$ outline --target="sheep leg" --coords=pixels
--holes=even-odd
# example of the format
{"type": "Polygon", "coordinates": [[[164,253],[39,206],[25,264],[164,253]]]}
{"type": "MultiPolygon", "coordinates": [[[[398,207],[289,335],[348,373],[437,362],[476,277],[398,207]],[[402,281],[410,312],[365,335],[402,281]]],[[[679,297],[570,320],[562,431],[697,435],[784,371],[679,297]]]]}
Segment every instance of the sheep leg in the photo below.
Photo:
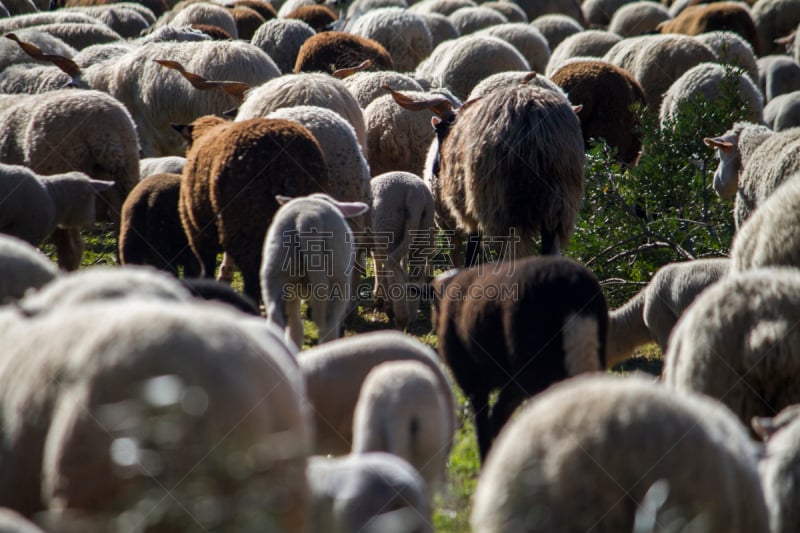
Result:
{"type": "Polygon", "coordinates": [[[496,403],[492,408],[490,416],[491,440],[493,440],[500,432],[505,424],[511,417],[516,409],[529,395],[512,383],[508,385],[501,390],[496,403]]]}
{"type": "Polygon", "coordinates": [[[285,319],[284,323],[287,324],[286,335],[288,339],[295,343],[298,348],[302,348],[304,336],[303,323],[301,315],[301,301],[298,299],[290,299],[283,302],[283,309],[278,311],[285,319]]]}
{"type": "Polygon", "coordinates": [[[220,266],[219,273],[217,277],[217,281],[223,282],[230,285],[233,279],[235,268],[233,261],[227,253],[223,253],[223,257],[222,262],[220,266]]]}
{"type": "Polygon", "coordinates": [[[480,233],[473,233],[468,235],[467,239],[465,255],[465,261],[464,266],[468,268],[477,265],[479,260],[481,237],[480,233]]]}
{"type": "Polygon", "coordinates": [[[482,464],[485,460],[492,442],[492,435],[489,414],[488,394],[469,395],[470,402],[472,403],[475,417],[476,434],[481,462],[482,464]]]}
{"type": "Polygon", "coordinates": [[[56,228],[52,235],[54,244],[58,255],[58,263],[60,267],[68,271],[73,271],[79,269],[84,248],[83,242],[80,234],[80,230],[75,228],[56,228]]]}

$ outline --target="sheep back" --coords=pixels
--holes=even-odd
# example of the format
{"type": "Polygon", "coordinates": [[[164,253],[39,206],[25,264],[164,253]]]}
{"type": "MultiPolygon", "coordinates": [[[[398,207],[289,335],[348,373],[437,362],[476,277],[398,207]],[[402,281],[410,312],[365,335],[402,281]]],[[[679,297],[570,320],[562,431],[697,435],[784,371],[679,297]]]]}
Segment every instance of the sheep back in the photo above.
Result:
{"type": "Polygon", "coordinates": [[[328,31],[313,35],[306,40],[299,49],[294,67],[294,72],[324,72],[330,74],[339,69],[356,67],[367,59],[371,60],[376,68],[393,70],[393,62],[390,54],[381,44],[374,40],[343,32],[328,31]]]}
{"type": "Polygon", "coordinates": [[[687,7],[676,17],[663,23],[659,28],[662,34],[675,33],[689,35],[697,35],[712,31],[725,30],[737,33],[750,43],[756,54],[760,54],[761,45],[755,23],[748,8],[737,2],[717,2],[709,4],[700,4],[687,7]]]}
{"type": "Polygon", "coordinates": [[[541,230],[557,236],[561,246],[566,246],[583,199],[583,176],[584,150],[579,121],[568,102],[562,95],[534,86],[521,85],[495,91],[464,110],[440,148],[440,176],[441,196],[461,228],[469,232],[479,231],[485,235],[503,236],[513,227],[523,238],[541,230]]]}
{"type": "Polygon", "coordinates": [[[565,64],[549,77],[566,92],[571,103],[583,106],[578,114],[582,130],[585,148],[589,149],[589,138],[604,138],[608,145],[617,149],[617,158],[627,164],[633,164],[638,158],[641,147],[641,136],[638,132],[636,113],[631,107],[635,104],[646,105],[643,89],[629,72],[604,61],[576,61],[565,64]]]}

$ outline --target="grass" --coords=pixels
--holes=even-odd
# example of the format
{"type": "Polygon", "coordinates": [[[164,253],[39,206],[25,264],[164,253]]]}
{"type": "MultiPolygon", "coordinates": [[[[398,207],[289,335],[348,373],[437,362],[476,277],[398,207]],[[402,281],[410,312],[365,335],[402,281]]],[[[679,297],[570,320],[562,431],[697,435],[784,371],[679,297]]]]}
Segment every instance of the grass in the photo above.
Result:
{"type": "MultiPolygon", "coordinates": [[[[434,503],[434,524],[436,533],[464,533],[470,531],[469,520],[471,509],[471,499],[477,483],[480,467],[475,431],[468,402],[458,387],[454,386],[458,406],[457,427],[452,450],[447,467],[447,485],[436,496],[434,503]]],[[[97,225],[95,230],[83,233],[86,248],[83,257],[82,267],[117,264],[115,240],[109,226],[97,225]]],[[[387,314],[377,309],[367,300],[357,307],[357,312],[348,317],[345,323],[344,336],[391,328],[392,324],[387,314]]],[[[663,362],[658,346],[648,345],[638,351],[635,357],[616,367],[612,371],[624,373],[642,371],[658,375],[663,362]]],[[[434,349],[437,349],[437,336],[431,331],[430,307],[422,304],[418,321],[406,331],[434,349]]],[[[304,323],[304,347],[317,345],[317,329],[308,319],[304,323]]],[[[54,262],[57,258],[52,244],[46,244],[41,248],[54,262]]],[[[363,283],[371,283],[374,278],[369,264],[363,283]]],[[[237,273],[233,286],[241,291],[241,279],[237,273]]]]}

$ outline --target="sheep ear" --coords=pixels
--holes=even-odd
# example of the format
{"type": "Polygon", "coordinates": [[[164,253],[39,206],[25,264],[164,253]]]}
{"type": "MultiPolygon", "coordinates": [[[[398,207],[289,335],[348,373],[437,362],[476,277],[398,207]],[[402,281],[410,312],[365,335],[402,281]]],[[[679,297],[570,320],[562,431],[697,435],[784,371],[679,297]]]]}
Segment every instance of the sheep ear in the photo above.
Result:
{"type": "Polygon", "coordinates": [[[796,31],[789,35],[775,39],[773,42],[778,45],[784,46],[788,49],[793,45],[796,35],[796,31]]]}
{"type": "Polygon", "coordinates": [[[365,203],[361,202],[344,202],[334,201],[334,203],[341,212],[345,218],[350,218],[361,215],[369,210],[369,206],[365,203]]]}
{"type": "Polygon", "coordinates": [[[729,141],[722,137],[715,138],[704,138],[703,141],[706,146],[719,149],[725,152],[733,148],[733,143],[729,141]]]}
{"type": "Polygon", "coordinates": [[[583,106],[581,105],[572,105],[571,107],[573,111],[576,115],[579,114],[582,109],[583,106]]]}
{"type": "Polygon", "coordinates": [[[191,124],[170,124],[171,127],[183,137],[187,140],[191,142],[192,141],[193,125],[191,124]]]}
{"type": "Polygon", "coordinates": [[[443,121],[437,116],[432,116],[431,119],[431,124],[433,127],[434,129],[443,121]]]}
{"type": "Polygon", "coordinates": [[[282,195],[276,195],[275,198],[279,205],[283,205],[287,203],[294,198],[282,195]]]}
{"type": "Polygon", "coordinates": [[[116,184],[112,181],[108,181],[100,180],[90,179],[90,183],[95,193],[101,192],[111,188],[116,184]]]}

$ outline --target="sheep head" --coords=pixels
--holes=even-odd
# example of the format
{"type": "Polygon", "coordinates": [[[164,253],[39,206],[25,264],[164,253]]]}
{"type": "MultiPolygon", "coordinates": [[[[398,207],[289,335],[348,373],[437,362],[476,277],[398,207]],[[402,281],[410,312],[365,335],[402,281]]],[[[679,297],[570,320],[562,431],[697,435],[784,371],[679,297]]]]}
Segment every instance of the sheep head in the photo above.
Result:
{"type": "Polygon", "coordinates": [[[714,174],[713,185],[715,190],[720,197],[724,199],[729,199],[735,196],[738,186],[738,176],[741,166],[737,144],[738,136],[734,135],[725,135],[720,137],[703,139],[704,144],[712,148],[719,150],[719,164],[714,174]]]}

